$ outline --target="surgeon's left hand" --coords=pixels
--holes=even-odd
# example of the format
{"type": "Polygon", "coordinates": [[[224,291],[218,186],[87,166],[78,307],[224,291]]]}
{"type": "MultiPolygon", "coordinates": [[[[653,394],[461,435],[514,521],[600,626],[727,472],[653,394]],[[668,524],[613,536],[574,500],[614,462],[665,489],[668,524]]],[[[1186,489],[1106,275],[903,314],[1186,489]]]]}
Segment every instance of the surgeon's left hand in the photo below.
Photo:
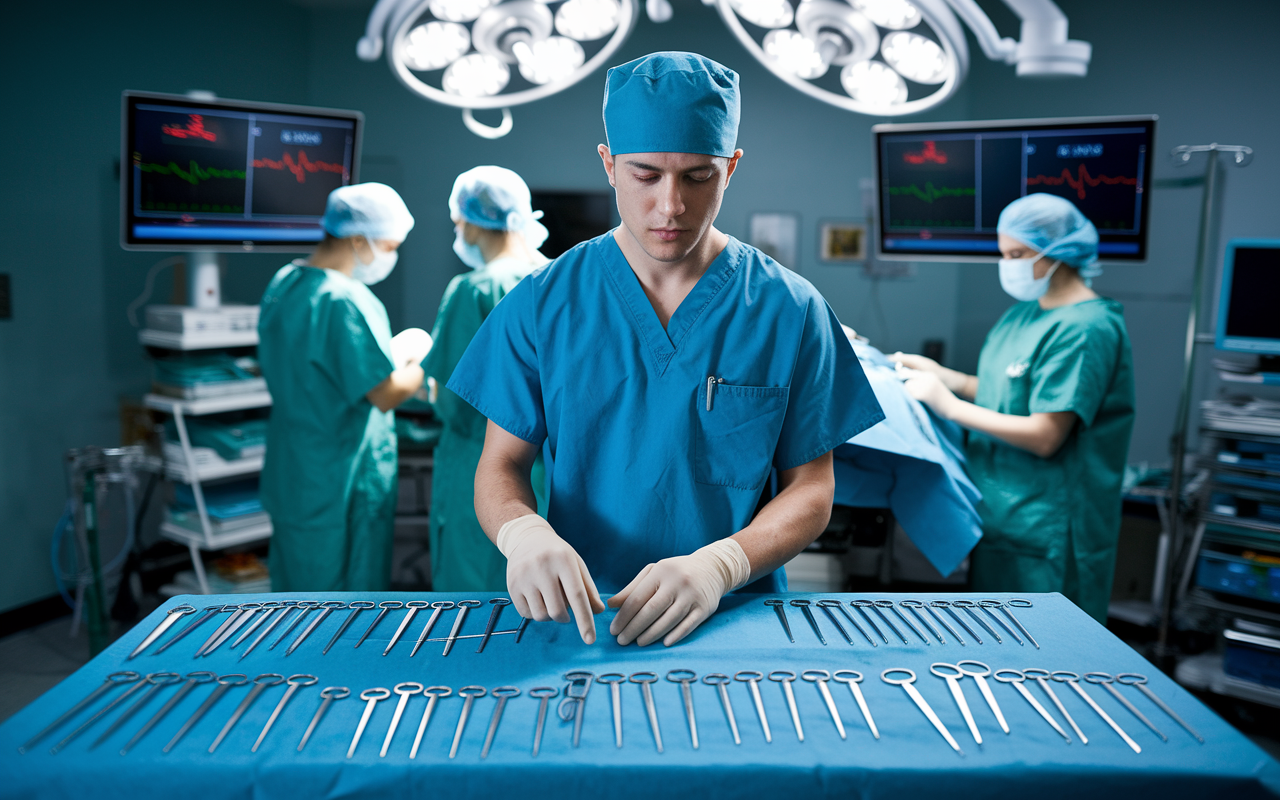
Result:
{"type": "Polygon", "coordinates": [[[899,375],[905,378],[904,388],[911,396],[920,402],[925,404],[944,417],[948,417],[948,405],[956,399],[955,395],[947,388],[936,374],[907,368],[900,365],[897,371],[899,375]]]}
{"type": "Polygon", "coordinates": [[[745,584],[750,578],[751,566],[740,545],[732,539],[723,539],[706,546],[689,555],[669,558],[648,565],[624,588],[608,601],[609,607],[620,608],[610,626],[610,632],[624,646],[634,641],[645,647],[661,638],[667,647],[677,643],[713,613],[723,595],[745,584]]]}

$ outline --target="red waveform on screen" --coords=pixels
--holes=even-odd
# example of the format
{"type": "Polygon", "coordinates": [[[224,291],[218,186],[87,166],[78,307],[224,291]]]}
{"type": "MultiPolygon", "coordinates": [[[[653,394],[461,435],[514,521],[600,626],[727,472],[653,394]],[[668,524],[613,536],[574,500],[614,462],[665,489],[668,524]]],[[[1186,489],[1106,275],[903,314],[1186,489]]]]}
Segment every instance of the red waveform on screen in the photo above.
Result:
{"type": "Polygon", "coordinates": [[[1116,177],[1101,175],[1094,177],[1089,174],[1085,165],[1080,163],[1077,176],[1072,176],[1070,169],[1064,168],[1059,178],[1042,175],[1028,177],[1027,186],[1042,184],[1049,186],[1060,186],[1065,183],[1071,188],[1076,190],[1078,198],[1082,200],[1086,198],[1086,187],[1095,188],[1100,185],[1118,185],[1137,186],[1137,177],[1132,178],[1120,176],[1116,177]]]}
{"type": "Polygon", "coordinates": [[[296,161],[287,151],[279,161],[267,158],[255,159],[252,164],[256,168],[263,168],[275,170],[287,170],[293,173],[299,183],[305,183],[306,173],[326,172],[346,175],[344,164],[319,161],[312,161],[306,156],[305,151],[300,150],[296,161]]]}
{"type": "Polygon", "coordinates": [[[940,164],[946,164],[948,160],[947,155],[943,152],[937,150],[934,141],[925,141],[922,151],[918,153],[904,153],[904,159],[907,163],[914,164],[923,164],[929,162],[940,164]]]}
{"type": "Polygon", "coordinates": [[[216,133],[204,127],[203,115],[193,114],[188,116],[188,123],[184,126],[176,125],[162,125],[161,131],[165,135],[181,139],[201,139],[211,142],[216,141],[217,137],[216,133]]]}

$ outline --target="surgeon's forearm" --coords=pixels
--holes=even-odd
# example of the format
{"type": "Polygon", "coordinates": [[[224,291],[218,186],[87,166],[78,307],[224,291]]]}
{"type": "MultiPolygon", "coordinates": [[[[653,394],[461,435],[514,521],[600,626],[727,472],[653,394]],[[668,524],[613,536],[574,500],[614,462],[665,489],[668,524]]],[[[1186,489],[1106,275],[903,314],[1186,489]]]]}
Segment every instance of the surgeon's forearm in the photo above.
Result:
{"type": "Polygon", "coordinates": [[[1043,458],[1049,458],[1057,452],[1069,434],[1077,418],[1074,412],[1034,413],[1028,416],[1006,414],[982,407],[957,398],[951,398],[939,411],[943,416],[967,428],[981,432],[1043,458]]]}
{"type": "Polygon", "coordinates": [[[768,503],[750,524],[732,537],[741,546],[751,565],[751,580],[756,580],[783,565],[817,539],[829,522],[834,494],[833,455],[829,452],[808,463],[779,474],[779,494],[768,503]]]}
{"type": "Polygon", "coordinates": [[[416,392],[421,386],[425,377],[422,367],[415,363],[395,370],[385,379],[367,393],[366,398],[381,411],[385,412],[396,408],[416,392]]]}
{"type": "Polygon", "coordinates": [[[475,508],[478,520],[487,536],[496,543],[497,533],[506,522],[537,512],[537,504],[530,478],[530,471],[538,450],[532,445],[517,441],[513,443],[506,438],[516,439],[498,428],[498,436],[495,442],[494,424],[490,421],[485,446],[478,464],[475,477],[475,508]]]}

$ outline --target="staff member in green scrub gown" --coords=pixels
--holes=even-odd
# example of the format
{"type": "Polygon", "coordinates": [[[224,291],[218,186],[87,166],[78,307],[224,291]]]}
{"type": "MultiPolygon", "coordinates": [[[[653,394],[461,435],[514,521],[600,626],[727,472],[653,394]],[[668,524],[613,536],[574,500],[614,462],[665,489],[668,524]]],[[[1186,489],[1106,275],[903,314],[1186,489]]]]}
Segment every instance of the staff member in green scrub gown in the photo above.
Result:
{"type": "Polygon", "coordinates": [[[423,383],[422,351],[394,360],[387,310],[367,287],[384,279],[395,266],[398,248],[414,223],[400,196],[387,185],[367,183],[338,188],[330,194],[322,223],[326,237],[309,258],[297,260],[279,270],[263,295],[259,328],[259,358],[273,401],[261,487],[262,501],[274,524],[269,563],[273,591],[375,591],[389,588],[393,521],[396,499],[397,451],[392,410],[415,392],[423,383]]]}
{"type": "Polygon", "coordinates": [[[1094,227],[1069,200],[1053,195],[1032,193],[1008,205],[998,220],[1002,288],[1017,300],[988,334],[975,376],[948,369],[922,356],[894,354],[907,376],[907,391],[942,415],[969,428],[968,465],[981,494],[984,535],[971,557],[971,587],[976,591],[1019,592],[1061,592],[1100,622],[1105,622],[1112,583],[1120,520],[1122,479],[1134,417],[1134,387],[1130,346],[1120,303],[1098,296],[1089,284],[1101,271],[1096,265],[1098,236],[1094,227]]]}
{"type": "MultiPolygon", "coordinates": [[[[422,367],[439,388],[434,408],[444,425],[436,450],[432,476],[431,539],[432,588],[436,591],[506,591],[506,559],[479,526],[474,507],[474,476],[484,445],[487,420],[476,410],[444,386],[483,321],[506,294],[526,275],[549,261],[537,250],[547,238],[547,229],[537,221],[542,213],[532,211],[530,190],[514,171],[494,166],[480,166],[458,175],[449,199],[449,210],[456,229],[454,252],[472,271],[455,277],[444,292],[432,334],[435,343],[422,367]]],[[[541,511],[545,512],[545,473],[540,456],[532,468],[531,481],[541,511]]]]}

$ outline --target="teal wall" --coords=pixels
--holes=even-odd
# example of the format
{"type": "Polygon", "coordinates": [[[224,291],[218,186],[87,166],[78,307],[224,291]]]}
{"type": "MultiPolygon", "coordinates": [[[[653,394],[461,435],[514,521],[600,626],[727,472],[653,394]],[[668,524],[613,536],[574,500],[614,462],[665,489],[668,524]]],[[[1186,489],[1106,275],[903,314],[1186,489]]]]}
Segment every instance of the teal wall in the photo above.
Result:
{"type": "MultiPolygon", "coordinates": [[[[481,163],[497,163],[519,171],[535,189],[606,190],[595,146],[604,139],[599,115],[602,75],[536,105],[516,108],[514,133],[498,141],[481,140],[465,130],[457,112],[419,100],[395,81],[384,61],[366,64],[353,55],[370,4],[349,0],[227,0],[198,6],[134,0],[111,4],[76,1],[58,7],[23,4],[5,13],[13,34],[0,56],[6,124],[0,127],[0,148],[12,154],[0,197],[0,218],[10,254],[0,270],[12,274],[15,316],[0,328],[0,611],[53,594],[48,562],[49,538],[65,496],[61,459],[68,447],[118,443],[117,398],[144,392],[150,373],[123,309],[141,291],[146,271],[165,254],[125,253],[117,244],[119,95],[124,88],[171,92],[205,88],[225,97],[358,108],[367,115],[363,178],[395,184],[419,220],[393,276],[378,287],[395,327],[431,325],[442,289],[461,266],[453,255],[445,200],[455,174],[481,163]]],[[[1272,187],[1280,184],[1274,97],[1280,66],[1267,37],[1280,26],[1280,5],[1262,0],[1223,0],[1210,15],[1188,0],[1062,0],[1075,36],[1094,42],[1096,57],[1086,80],[1043,82],[1018,81],[1007,66],[989,64],[975,51],[975,64],[962,92],[924,119],[971,119],[1047,115],[1159,113],[1159,150],[1181,143],[1241,142],[1260,150],[1253,166],[1228,176],[1225,234],[1280,236],[1272,187]]],[[[885,349],[917,349],[927,337],[946,340],[952,364],[972,368],[985,330],[1008,304],[989,265],[921,264],[912,279],[871,281],[856,268],[821,265],[816,254],[820,221],[861,215],[859,180],[871,176],[870,126],[878,121],[835,110],[799,94],[753,63],[713,13],[696,0],[676,0],[676,20],[661,26],[642,20],[618,61],[660,49],[695,49],[740,71],[744,96],[740,144],[747,153],[726,197],[718,225],[743,238],[751,212],[782,211],[801,216],[799,270],[817,285],[841,317],[885,349]]],[[[1140,383],[1134,459],[1165,459],[1188,297],[1198,191],[1169,189],[1153,194],[1154,235],[1150,265],[1111,268],[1097,286],[1126,303],[1140,383]]],[[[228,301],[254,302],[283,258],[277,255],[228,256],[224,292],[228,301]]],[[[1016,24],[998,2],[983,2],[1006,35],[1016,35],[1016,24]]],[[[168,301],[170,278],[158,280],[155,300],[168,301]]],[[[1180,174],[1158,160],[1156,177],[1180,174]]]]}

